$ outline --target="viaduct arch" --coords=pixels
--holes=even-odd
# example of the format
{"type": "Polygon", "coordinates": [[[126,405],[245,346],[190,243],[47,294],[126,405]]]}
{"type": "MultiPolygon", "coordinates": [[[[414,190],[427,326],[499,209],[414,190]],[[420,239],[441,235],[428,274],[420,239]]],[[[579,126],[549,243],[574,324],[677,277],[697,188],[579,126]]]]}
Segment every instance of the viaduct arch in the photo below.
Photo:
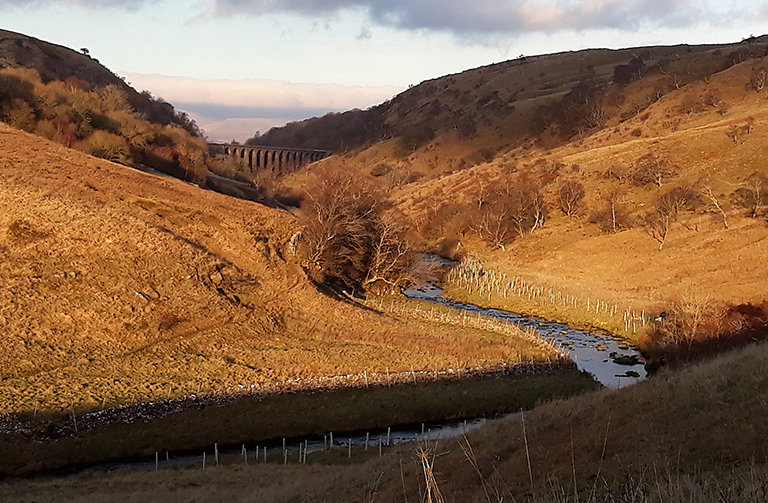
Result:
{"type": "Polygon", "coordinates": [[[252,146],[229,144],[209,143],[209,151],[211,155],[229,155],[238,159],[253,172],[255,170],[271,170],[281,174],[293,172],[311,163],[324,158],[329,154],[325,150],[302,149],[284,147],[252,146]]]}

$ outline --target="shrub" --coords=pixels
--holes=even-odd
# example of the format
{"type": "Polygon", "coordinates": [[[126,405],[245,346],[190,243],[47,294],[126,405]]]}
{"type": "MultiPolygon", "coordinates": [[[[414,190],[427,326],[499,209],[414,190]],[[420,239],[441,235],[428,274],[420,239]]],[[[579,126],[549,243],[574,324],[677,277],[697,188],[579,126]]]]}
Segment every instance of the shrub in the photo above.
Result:
{"type": "Polygon", "coordinates": [[[371,169],[371,175],[375,177],[379,177],[387,174],[392,171],[392,167],[385,163],[380,163],[371,169]]]}
{"type": "Polygon", "coordinates": [[[127,143],[125,139],[119,136],[106,131],[98,130],[93,133],[81,146],[82,150],[94,156],[99,157],[114,162],[125,162],[128,157],[129,151],[127,143]]]}
{"type": "Polygon", "coordinates": [[[11,101],[4,103],[2,107],[2,116],[4,121],[15,128],[30,132],[34,131],[36,123],[35,111],[24,99],[16,98],[11,101]]]}

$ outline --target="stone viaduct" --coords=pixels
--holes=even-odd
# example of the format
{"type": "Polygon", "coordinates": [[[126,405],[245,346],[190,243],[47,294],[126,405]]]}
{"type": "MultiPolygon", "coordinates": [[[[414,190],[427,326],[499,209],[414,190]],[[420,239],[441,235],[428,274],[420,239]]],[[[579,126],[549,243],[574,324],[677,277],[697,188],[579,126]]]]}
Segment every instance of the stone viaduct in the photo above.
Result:
{"type": "Polygon", "coordinates": [[[238,159],[253,172],[255,170],[271,170],[281,174],[293,172],[311,163],[324,158],[328,155],[326,151],[322,150],[301,149],[284,147],[254,146],[227,144],[209,143],[209,151],[211,155],[230,155],[238,159]]]}

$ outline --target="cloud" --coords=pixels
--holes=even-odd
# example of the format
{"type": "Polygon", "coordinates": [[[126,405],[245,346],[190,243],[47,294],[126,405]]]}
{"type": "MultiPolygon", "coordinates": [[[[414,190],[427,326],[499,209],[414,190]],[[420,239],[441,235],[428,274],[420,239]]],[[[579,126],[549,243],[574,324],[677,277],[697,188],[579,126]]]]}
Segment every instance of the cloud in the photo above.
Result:
{"type": "Polygon", "coordinates": [[[254,136],[256,132],[264,133],[273,127],[278,127],[290,122],[290,118],[229,118],[222,120],[194,113],[190,113],[190,117],[194,119],[198,125],[203,129],[209,141],[216,142],[228,142],[234,140],[242,142],[249,138],[254,136]]]}
{"type": "Polygon", "coordinates": [[[56,4],[76,6],[92,9],[109,8],[115,8],[123,10],[134,11],[147,4],[154,4],[158,0],[0,0],[0,9],[4,6],[35,7],[56,4]]]}
{"type": "MultiPolygon", "coordinates": [[[[308,84],[274,80],[254,79],[232,80],[211,80],[182,77],[173,77],[156,74],[143,74],[129,73],[124,75],[127,81],[140,90],[147,90],[171,103],[202,104],[221,107],[246,108],[272,111],[271,113],[291,117],[280,110],[303,110],[315,115],[321,112],[344,110],[355,108],[365,108],[381,103],[404,89],[396,86],[359,86],[335,84],[308,84]]],[[[204,114],[209,115],[212,110],[207,110],[204,114]]]]}
{"type": "Polygon", "coordinates": [[[126,80],[136,89],[149,91],[155,96],[169,101],[177,109],[188,113],[206,133],[212,141],[246,140],[257,131],[266,132],[269,128],[283,125],[288,122],[326,114],[332,111],[343,111],[355,108],[367,108],[385,101],[405,89],[394,86],[357,86],[334,84],[304,84],[273,80],[210,80],[149,74],[126,73],[126,80]]]}
{"type": "Polygon", "coordinates": [[[297,13],[310,17],[335,15],[344,10],[364,11],[373,23],[405,29],[422,29],[453,32],[457,34],[488,33],[511,34],[539,31],[597,29],[636,29],[643,25],[684,27],[689,26],[712,14],[705,11],[702,2],[695,0],[212,0],[214,13],[220,16],[229,16],[247,14],[259,15],[283,12],[297,13]]]}

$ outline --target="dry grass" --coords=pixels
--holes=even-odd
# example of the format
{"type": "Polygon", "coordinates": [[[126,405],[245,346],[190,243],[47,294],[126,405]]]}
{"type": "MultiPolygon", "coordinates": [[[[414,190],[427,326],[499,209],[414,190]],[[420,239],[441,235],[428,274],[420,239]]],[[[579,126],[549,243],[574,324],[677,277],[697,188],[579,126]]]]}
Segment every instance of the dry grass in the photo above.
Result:
{"type": "Polygon", "coordinates": [[[199,189],[174,179],[162,178],[98,160],[0,125],[0,261],[0,325],[6,341],[0,349],[0,412],[85,409],[289,379],[389,370],[446,369],[460,358],[469,365],[519,360],[521,348],[510,349],[509,338],[468,328],[443,326],[426,321],[400,320],[318,292],[289,254],[288,242],[297,225],[290,214],[199,189]]]}
{"type": "MultiPolygon", "coordinates": [[[[768,286],[768,269],[761,257],[768,255],[768,227],[763,216],[756,218],[733,201],[731,196],[753,172],[765,173],[764,159],[768,152],[768,103],[762,94],[744,90],[754,66],[762,64],[759,60],[747,62],[670,92],[648,107],[644,113],[563,146],[551,149],[514,149],[490,163],[435,179],[414,183],[392,194],[393,201],[417,222],[431,222],[447,204],[471,204],[481,185],[491,186],[510,170],[551,181],[542,189],[551,209],[544,227],[500,250],[491,250],[465,230],[446,226],[444,235],[430,237],[434,241],[447,237],[461,240],[461,251],[479,256],[485,267],[511,279],[517,278],[534,288],[561,293],[554,303],[531,302],[521,297],[483,299],[485,303],[559,320],[590,324],[637,338],[643,330],[624,325],[624,311],[656,316],[691,291],[707,292],[714,304],[760,303],[768,286]],[[700,187],[704,179],[723,212],[704,196],[698,205],[681,213],[672,225],[663,250],[640,226],[613,234],[601,232],[599,226],[589,222],[588,213],[605,207],[607,197],[616,190],[622,191],[620,208],[638,218],[654,208],[656,198],[673,187],[685,184],[700,187]],[[612,171],[631,172],[636,160],[651,152],[669,161],[679,174],[670,182],[642,187],[606,174],[612,171]],[[568,180],[584,184],[589,212],[579,218],[566,217],[557,209],[558,187],[568,180]],[[695,114],[680,114],[679,105],[684,93],[702,94],[716,87],[730,107],[723,115],[711,107],[695,114]],[[595,298],[620,314],[607,317],[593,315],[595,298]],[[728,133],[734,125],[754,124],[736,143],[728,133]],[[561,304],[562,298],[579,300],[581,307],[561,304]],[[644,129],[641,138],[631,135],[639,126],[644,129]],[[723,213],[727,216],[729,227],[724,229],[723,213]],[[586,299],[591,299],[591,311],[586,310],[586,299]]],[[[641,95],[655,84],[643,81],[630,85],[625,92],[641,95]]]]}

